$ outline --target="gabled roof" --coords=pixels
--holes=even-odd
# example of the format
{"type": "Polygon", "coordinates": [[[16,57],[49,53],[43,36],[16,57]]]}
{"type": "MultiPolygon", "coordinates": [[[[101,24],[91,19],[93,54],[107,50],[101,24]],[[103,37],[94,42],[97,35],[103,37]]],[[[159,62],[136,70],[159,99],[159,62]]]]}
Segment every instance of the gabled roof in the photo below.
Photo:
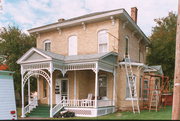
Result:
{"type": "Polygon", "coordinates": [[[18,59],[17,63],[19,64],[35,62],[47,61],[58,60],[56,61],[61,61],[63,63],[73,63],[86,62],[99,61],[103,60],[103,61],[115,63],[116,61],[117,53],[113,52],[104,53],[96,54],[81,55],[65,56],[51,52],[45,51],[41,49],[33,48],[32,48],[24,54],[20,59],[18,59]]]}
{"type": "Polygon", "coordinates": [[[146,68],[145,71],[146,72],[155,72],[159,74],[163,75],[162,65],[161,67],[161,65],[158,65],[154,66],[148,66],[147,70],[146,68]]]}
{"type": "Polygon", "coordinates": [[[130,16],[126,11],[125,9],[117,9],[113,10],[107,11],[93,13],[82,16],[69,19],[62,22],[57,22],[43,26],[35,28],[28,30],[30,34],[36,33],[40,33],[49,31],[56,30],[60,28],[60,29],[75,26],[82,25],[82,23],[84,23],[86,24],[95,22],[105,20],[110,20],[111,17],[118,18],[122,20],[124,22],[128,22],[128,24],[132,30],[137,32],[137,34],[141,36],[144,41],[148,44],[150,44],[150,40],[148,38],[139,27],[130,16]]]}

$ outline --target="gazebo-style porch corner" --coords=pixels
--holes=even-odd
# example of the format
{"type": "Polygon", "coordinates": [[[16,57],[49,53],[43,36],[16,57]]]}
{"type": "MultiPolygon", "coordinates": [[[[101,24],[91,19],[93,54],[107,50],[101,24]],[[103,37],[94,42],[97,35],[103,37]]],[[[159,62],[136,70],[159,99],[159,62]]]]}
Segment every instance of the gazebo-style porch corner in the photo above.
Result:
{"type": "MultiPolygon", "coordinates": [[[[116,64],[117,54],[113,52],[100,54],[88,55],[64,56],[50,52],[44,51],[36,48],[32,48],[20,58],[16,63],[21,64],[22,84],[22,117],[25,117],[25,114],[29,112],[38,105],[38,101],[44,104],[49,104],[50,108],[50,117],[52,117],[60,110],[64,107],[67,111],[68,110],[75,112],[76,116],[94,117],[111,113],[115,111],[116,89],[116,64]],[[29,99],[29,102],[27,106],[24,105],[24,86],[27,81],[29,83],[31,75],[37,77],[37,97],[32,100],[29,99]],[[45,91],[42,86],[44,82],[48,83],[48,87],[45,91]],[[46,101],[43,101],[45,98],[42,96],[47,89],[46,95],[46,101]],[[46,81],[41,81],[45,79],[46,81]]],[[[29,84],[28,88],[28,92],[30,90],[30,85],[29,84]]],[[[31,92],[27,93],[30,99],[30,93],[31,92]]]]}

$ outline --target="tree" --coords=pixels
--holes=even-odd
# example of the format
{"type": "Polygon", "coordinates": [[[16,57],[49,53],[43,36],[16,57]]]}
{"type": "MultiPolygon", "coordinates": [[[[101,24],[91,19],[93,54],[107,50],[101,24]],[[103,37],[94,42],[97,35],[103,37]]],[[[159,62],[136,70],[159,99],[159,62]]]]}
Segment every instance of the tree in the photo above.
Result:
{"type": "Polygon", "coordinates": [[[6,57],[6,65],[8,66],[8,70],[11,71],[16,72],[12,75],[14,76],[15,92],[19,94],[17,95],[21,95],[21,80],[20,65],[19,65],[15,62],[26,52],[32,47],[35,46],[35,37],[31,35],[28,35],[24,33],[16,27],[12,27],[10,26],[8,27],[3,29],[0,35],[1,40],[0,43],[0,55],[5,55],[6,57]]]}
{"type": "Polygon", "coordinates": [[[170,14],[166,17],[155,19],[156,25],[153,29],[152,32],[150,39],[152,43],[150,46],[149,52],[147,58],[147,63],[150,65],[162,65],[164,75],[169,76],[172,81],[174,76],[175,57],[175,48],[176,34],[177,16],[175,13],[171,12],[168,13],[170,14]]]}

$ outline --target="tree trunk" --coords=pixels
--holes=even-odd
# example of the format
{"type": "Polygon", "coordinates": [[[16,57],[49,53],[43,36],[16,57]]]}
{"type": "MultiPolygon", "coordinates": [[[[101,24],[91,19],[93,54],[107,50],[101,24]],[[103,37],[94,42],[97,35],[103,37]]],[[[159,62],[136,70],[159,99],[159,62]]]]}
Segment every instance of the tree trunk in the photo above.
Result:
{"type": "Polygon", "coordinates": [[[178,12],[177,27],[176,43],[176,52],[175,67],[174,83],[173,103],[172,118],[172,120],[179,120],[180,118],[180,0],[177,2],[179,2],[178,5],[178,12]]]}

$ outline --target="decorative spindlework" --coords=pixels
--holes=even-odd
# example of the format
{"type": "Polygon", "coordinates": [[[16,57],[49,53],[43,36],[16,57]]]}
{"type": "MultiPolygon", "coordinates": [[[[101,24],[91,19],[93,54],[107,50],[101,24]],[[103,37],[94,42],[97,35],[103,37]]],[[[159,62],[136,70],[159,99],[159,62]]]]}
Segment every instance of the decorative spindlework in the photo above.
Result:
{"type": "Polygon", "coordinates": [[[50,77],[45,71],[41,70],[32,70],[30,71],[24,76],[23,81],[23,86],[24,86],[28,79],[32,76],[40,75],[46,79],[49,84],[49,86],[51,86],[50,83],[50,79],[51,81],[50,77]]]}
{"type": "Polygon", "coordinates": [[[46,62],[48,63],[38,63],[34,64],[30,63],[30,64],[23,65],[22,64],[23,68],[24,73],[25,71],[34,70],[47,69],[50,67],[50,63],[46,62]]]}
{"type": "Polygon", "coordinates": [[[64,69],[69,71],[74,70],[90,70],[95,68],[96,67],[95,63],[83,63],[81,64],[71,64],[65,65],[65,68],[64,69]]]}

